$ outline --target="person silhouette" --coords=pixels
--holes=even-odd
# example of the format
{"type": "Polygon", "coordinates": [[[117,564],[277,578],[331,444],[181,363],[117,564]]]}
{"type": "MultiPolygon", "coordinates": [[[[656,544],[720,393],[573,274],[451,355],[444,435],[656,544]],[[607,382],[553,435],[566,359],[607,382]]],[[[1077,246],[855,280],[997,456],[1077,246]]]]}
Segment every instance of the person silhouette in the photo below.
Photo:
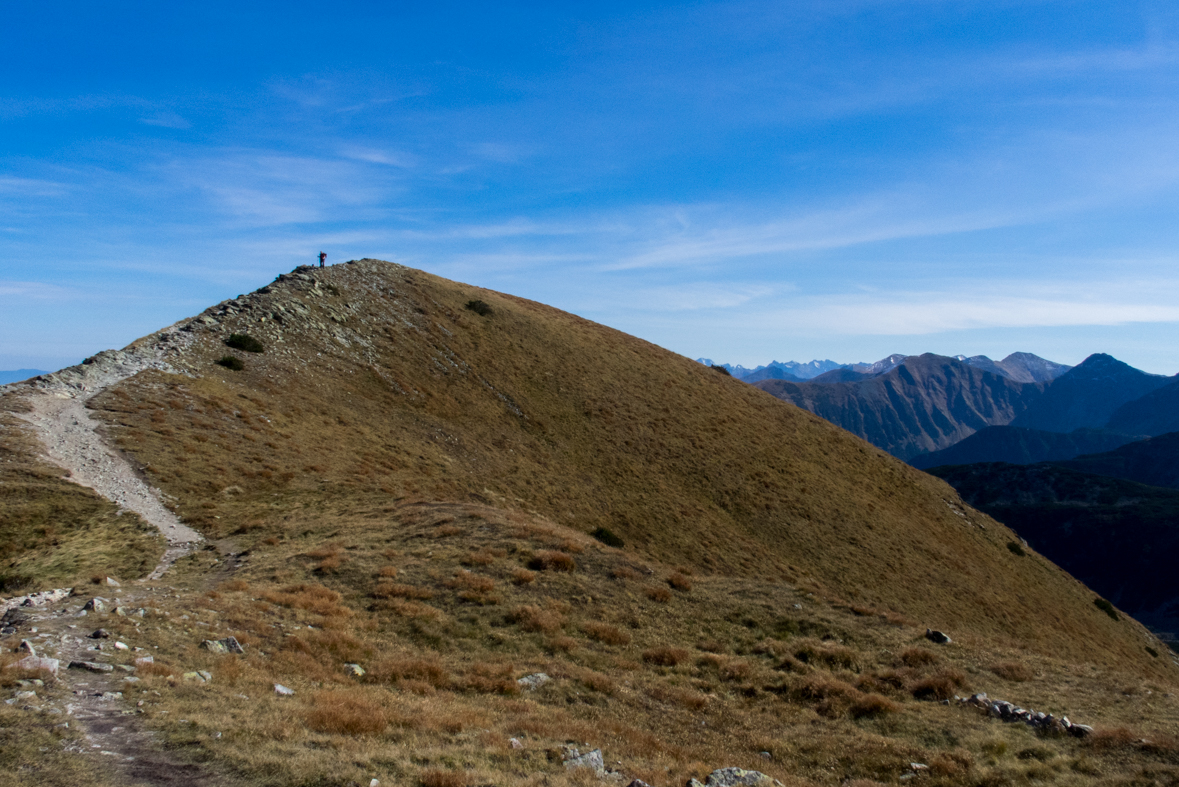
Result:
{"type": "Polygon", "coordinates": [[[321,251],[319,254],[319,267],[324,267],[327,254],[321,251]]]}

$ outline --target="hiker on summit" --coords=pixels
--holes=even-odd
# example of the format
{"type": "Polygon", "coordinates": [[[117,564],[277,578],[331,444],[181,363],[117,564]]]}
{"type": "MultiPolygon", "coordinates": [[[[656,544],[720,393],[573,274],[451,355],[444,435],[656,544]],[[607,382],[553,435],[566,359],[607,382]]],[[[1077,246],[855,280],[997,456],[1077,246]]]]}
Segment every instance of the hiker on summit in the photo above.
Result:
{"type": "Polygon", "coordinates": [[[319,267],[324,267],[327,254],[321,251],[319,254],[319,267]]]}

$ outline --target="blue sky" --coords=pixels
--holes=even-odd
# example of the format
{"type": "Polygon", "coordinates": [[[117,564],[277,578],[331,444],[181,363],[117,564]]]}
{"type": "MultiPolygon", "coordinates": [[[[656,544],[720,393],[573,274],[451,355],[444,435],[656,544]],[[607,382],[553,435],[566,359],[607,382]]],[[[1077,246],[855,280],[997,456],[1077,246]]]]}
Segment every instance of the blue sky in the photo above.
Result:
{"type": "Polygon", "coordinates": [[[1003,355],[1020,349],[1072,364],[1099,350],[1155,373],[1179,372],[1179,8],[1160,2],[801,1],[772,3],[478,4],[243,3],[7,2],[0,62],[0,368],[59,368],[251,290],[326,250],[330,263],[369,255],[549,303],[681,352],[750,366],[775,360],[871,361],[893,352],[1003,355]]]}

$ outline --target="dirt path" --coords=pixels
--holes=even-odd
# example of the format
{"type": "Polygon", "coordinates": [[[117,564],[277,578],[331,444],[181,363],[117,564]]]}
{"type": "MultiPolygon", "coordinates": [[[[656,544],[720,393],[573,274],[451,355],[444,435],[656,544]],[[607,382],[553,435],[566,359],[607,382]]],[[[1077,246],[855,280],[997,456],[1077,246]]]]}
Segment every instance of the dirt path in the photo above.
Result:
{"type": "Polygon", "coordinates": [[[144,722],[136,703],[141,698],[152,699],[135,678],[134,658],[151,653],[137,648],[135,633],[143,626],[153,625],[150,617],[140,618],[141,610],[159,603],[174,589],[161,586],[138,586],[134,588],[102,588],[108,610],[118,606],[126,610],[125,620],[135,622],[135,631],[127,631],[122,642],[126,649],[117,648],[118,637],[96,638],[91,636],[112,613],[82,612],[86,596],[60,598],[34,608],[15,608],[17,635],[30,641],[39,656],[60,660],[56,681],[32,688],[33,696],[18,697],[22,708],[44,714],[55,714],[83,736],[65,749],[80,756],[101,758],[96,768],[113,772],[115,784],[160,787],[191,785],[195,787],[230,784],[232,780],[204,766],[185,761],[165,748],[144,722]],[[79,662],[100,665],[97,672],[68,665],[79,662]]]}

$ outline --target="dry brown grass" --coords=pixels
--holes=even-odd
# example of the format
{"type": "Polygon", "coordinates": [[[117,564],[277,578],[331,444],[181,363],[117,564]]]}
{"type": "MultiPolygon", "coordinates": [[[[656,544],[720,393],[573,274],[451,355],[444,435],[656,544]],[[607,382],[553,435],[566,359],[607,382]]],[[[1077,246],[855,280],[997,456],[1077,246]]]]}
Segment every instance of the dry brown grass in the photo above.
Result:
{"type": "Polygon", "coordinates": [[[669,586],[678,591],[687,592],[691,590],[693,586],[691,578],[681,571],[671,572],[667,580],[669,586]]]}
{"type": "Polygon", "coordinates": [[[597,621],[590,621],[583,624],[582,629],[590,639],[608,645],[621,646],[631,644],[631,635],[614,625],[597,621]]]}
{"type": "Polygon", "coordinates": [[[421,787],[466,787],[472,783],[470,775],[463,771],[428,770],[423,773],[419,780],[421,787]]]}
{"type": "Polygon", "coordinates": [[[991,672],[1007,681],[1016,682],[1024,682],[1034,679],[1034,672],[1025,664],[1021,662],[1006,661],[991,665],[989,668],[991,672]]]}
{"type": "Polygon", "coordinates": [[[510,576],[512,584],[519,586],[528,585],[535,581],[537,574],[524,568],[514,568],[510,576]]]}
{"type": "Polygon", "coordinates": [[[956,692],[966,688],[968,684],[965,673],[955,668],[942,668],[932,675],[912,681],[907,687],[914,698],[928,700],[947,700],[952,698],[956,692]]]}
{"type": "Polygon", "coordinates": [[[853,718],[876,718],[901,711],[901,705],[896,701],[877,693],[868,693],[854,699],[849,706],[849,711],[853,718]]]}
{"type": "Polygon", "coordinates": [[[940,659],[936,654],[923,647],[910,647],[901,652],[899,659],[900,663],[908,667],[915,668],[920,668],[936,664],[940,659]]]}
{"type": "Polygon", "coordinates": [[[551,634],[561,629],[565,624],[566,620],[564,616],[554,611],[542,609],[535,605],[524,605],[515,607],[508,617],[522,629],[529,632],[540,632],[551,634]]]}
{"type": "Polygon", "coordinates": [[[659,666],[672,667],[677,665],[689,659],[691,654],[687,649],[664,646],[643,651],[642,657],[645,662],[659,666]]]}
{"type": "Polygon", "coordinates": [[[372,591],[372,595],[377,598],[386,599],[396,598],[414,600],[431,600],[434,596],[434,591],[426,587],[388,581],[382,581],[377,584],[372,591]]]}
{"type": "Polygon", "coordinates": [[[672,595],[671,591],[666,587],[658,586],[648,587],[645,591],[646,596],[653,601],[665,604],[671,601],[672,595]]]}
{"type": "Polygon", "coordinates": [[[313,697],[312,706],[304,715],[304,722],[309,728],[318,732],[340,735],[375,735],[383,732],[388,725],[388,719],[384,709],[368,695],[355,690],[347,691],[318,691],[313,697]]]}
{"type": "Polygon", "coordinates": [[[397,683],[403,681],[420,681],[436,689],[448,688],[451,683],[451,675],[436,656],[432,658],[418,658],[410,656],[385,658],[369,667],[367,678],[371,681],[383,683],[397,683]]]}
{"type": "Polygon", "coordinates": [[[571,572],[576,570],[577,565],[575,559],[568,553],[556,550],[543,550],[536,553],[528,562],[528,568],[538,571],[556,571],[571,572]]]}

